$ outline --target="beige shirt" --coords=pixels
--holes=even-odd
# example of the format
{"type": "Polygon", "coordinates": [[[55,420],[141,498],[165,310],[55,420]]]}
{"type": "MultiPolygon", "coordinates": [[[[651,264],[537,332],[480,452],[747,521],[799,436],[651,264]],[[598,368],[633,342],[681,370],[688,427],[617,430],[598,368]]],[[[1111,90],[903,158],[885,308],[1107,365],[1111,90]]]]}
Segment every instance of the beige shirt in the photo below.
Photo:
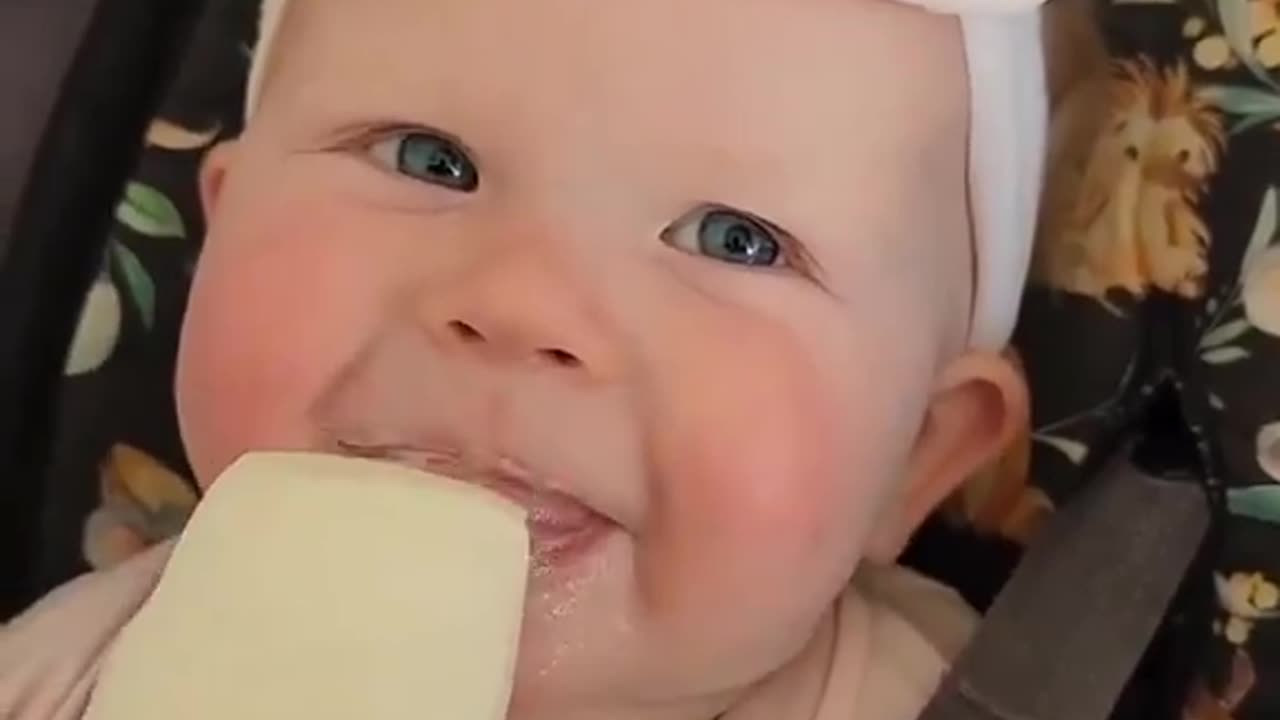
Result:
{"type": "MultiPolygon", "coordinates": [[[[813,685],[813,693],[779,692],[777,698],[752,699],[728,715],[728,720],[850,720],[914,720],[935,690],[950,660],[968,640],[975,623],[974,614],[953,591],[899,567],[862,571],[837,603],[830,661],[798,681],[813,685]]],[[[86,575],[59,589],[10,624],[0,628],[0,720],[78,720],[83,716],[101,661],[119,631],[140,608],[156,584],[173,546],[167,542],[112,570],[86,575]]]]}

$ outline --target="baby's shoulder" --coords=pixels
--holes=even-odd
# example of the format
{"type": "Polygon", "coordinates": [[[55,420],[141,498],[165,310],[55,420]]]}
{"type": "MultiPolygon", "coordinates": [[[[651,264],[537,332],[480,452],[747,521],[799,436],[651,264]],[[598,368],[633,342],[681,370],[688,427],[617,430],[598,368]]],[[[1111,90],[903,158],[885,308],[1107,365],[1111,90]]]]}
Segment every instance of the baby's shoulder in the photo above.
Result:
{"type": "Polygon", "coordinates": [[[77,720],[83,712],[102,654],[150,594],[171,551],[171,545],[165,543],[116,568],[83,576],[58,589],[8,624],[0,627],[0,718],[19,720],[77,720]]]}
{"type": "Polygon", "coordinates": [[[815,720],[847,720],[852,717],[886,720],[910,720],[917,717],[936,690],[952,661],[968,642],[978,622],[978,615],[954,590],[921,575],[900,567],[863,568],[838,602],[837,631],[827,695],[815,720]]]}
{"type": "Polygon", "coordinates": [[[968,643],[978,623],[979,615],[953,588],[914,571],[900,566],[877,567],[867,566],[860,570],[842,600],[846,607],[857,597],[868,606],[874,617],[887,627],[897,629],[910,628],[914,636],[928,644],[947,666],[968,643]]]}

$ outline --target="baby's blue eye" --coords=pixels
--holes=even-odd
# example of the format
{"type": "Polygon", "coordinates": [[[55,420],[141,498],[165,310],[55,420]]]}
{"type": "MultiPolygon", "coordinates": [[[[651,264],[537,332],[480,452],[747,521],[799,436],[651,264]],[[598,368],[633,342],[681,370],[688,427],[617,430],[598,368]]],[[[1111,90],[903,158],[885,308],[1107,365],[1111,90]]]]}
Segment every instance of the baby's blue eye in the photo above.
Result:
{"type": "Polygon", "coordinates": [[[472,193],[478,186],[479,178],[477,170],[465,151],[455,142],[424,132],[405,132],[387,138],[373,145],[372,154],[378,161],[389,169],[414,179],[462,192],[472,193]]]}
{"type": "Polygon", "coordinates": [[[696,228],[692,223],[684,223],[671,227],[665,238],[674,246],[687,252],[703,255],[723,262],[741,265],[767,267],[777,265],[783,253],[782,243],[760,222],[739,212],[718,209],[706,212],[697,218],[696,228]]]}

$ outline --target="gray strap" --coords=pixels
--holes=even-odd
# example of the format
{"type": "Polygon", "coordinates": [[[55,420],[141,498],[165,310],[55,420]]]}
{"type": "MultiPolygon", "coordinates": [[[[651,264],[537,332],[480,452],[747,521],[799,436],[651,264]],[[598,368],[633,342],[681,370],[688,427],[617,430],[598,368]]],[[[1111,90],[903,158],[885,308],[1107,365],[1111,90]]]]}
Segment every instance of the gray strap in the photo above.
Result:
{"type": "Polygon", "coordinates": [[[1210,514],[1203,490],[1193,484],[1167,482],[1144,474],[1125,463],[1115,463],[1054,516],[1027,554],[920,720],[1106,720],[1155,633],[1208,530],[1210,514]]]}

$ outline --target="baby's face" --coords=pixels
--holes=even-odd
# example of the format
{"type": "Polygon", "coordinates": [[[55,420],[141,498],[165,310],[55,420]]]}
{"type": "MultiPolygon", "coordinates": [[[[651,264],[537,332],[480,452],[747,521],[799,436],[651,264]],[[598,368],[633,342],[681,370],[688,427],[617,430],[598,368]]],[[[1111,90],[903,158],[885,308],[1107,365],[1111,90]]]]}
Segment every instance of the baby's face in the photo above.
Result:
{"type": "Polygon", "coordinates": [[[251,449],[313,449],[382,457],[493,486],[529,506],[535,558],[512,717],[626,717],[669,709],[707,717],[803,651],[861,558],[874,550],[886,555],[923,510],[987,453],[1003,429],[1004,396],[983,373],[947,372],[968,311],[969,266],[964,193],[965,82],[959,31],[952,21],[866,0],[311,0],[293,3],[262,103],[243,139],[214,153],[204,177],[210,231],[190,307],[179,378],[182,426],[198,476],[207,484],[236,456],[251,449]],[[939,398],[980,398],[939,413],[939,398]]]}

